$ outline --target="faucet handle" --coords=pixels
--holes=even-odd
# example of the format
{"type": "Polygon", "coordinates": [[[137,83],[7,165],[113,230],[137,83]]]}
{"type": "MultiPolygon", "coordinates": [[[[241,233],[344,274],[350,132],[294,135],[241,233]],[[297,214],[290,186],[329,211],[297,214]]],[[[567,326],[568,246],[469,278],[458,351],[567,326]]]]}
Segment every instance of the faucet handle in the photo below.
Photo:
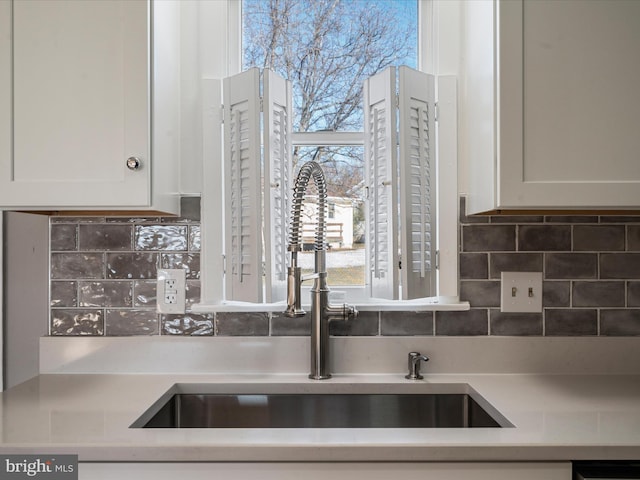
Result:
{"type": "Polygon", "coordinates": [[[410,352],[408,355],[408,367],[409,373],[405,377],[406,379],[415,380],[419,380],[424,378],[420,373],[420,362],[422,361],[426,362],[430,359],[418,352],[410,352]]]}
{"type": "Polygon", "coordinates": [[[359,313],[357,309],[353,306],[345,304],[344,306],[345,312],[345,319],[347,320],[351,320],[357,318],[359,313]]]}

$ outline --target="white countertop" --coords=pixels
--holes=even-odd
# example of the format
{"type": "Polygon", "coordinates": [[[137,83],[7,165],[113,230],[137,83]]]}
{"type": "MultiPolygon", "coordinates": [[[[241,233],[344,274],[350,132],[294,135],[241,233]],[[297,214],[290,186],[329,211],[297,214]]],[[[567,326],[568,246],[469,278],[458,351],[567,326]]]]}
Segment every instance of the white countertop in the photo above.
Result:
{"type": "MultiPolygon", "coordinates": [[[[561,461],[585,459],[640,459],[640,374],[580,374],[565,371],[561,374],[520,372],[492,374],[476,373],[429,373],[427,367],[424,380],[410,382],[400,373],[337,374],[331,379],[320,382],[307,379],[306,374],[238,373],[232,375],[219,373],[80,373],[78,358],[65,347],[64,357],[70,359],[67,368],[77,373],[64,373],[65,366],[52,368],[61,372],[44,374],[0,394],[0,452],[5,453],[78,453],[80,461],[561,461]],[[283,384],[344,391],[354,384],[371,384],[382,392],[391,392],[408,383],[429,389],[433,384],[468,384],[513,424],[512,428],[313,429],[135,429],[128,426],[176,383],[205,383],[254,385],[283,384]]],[[[432,345],[430,351],[439,352],[440,347],[432,345]]],[[[629,353],[620,357],[629,360],[629,353]]]]}

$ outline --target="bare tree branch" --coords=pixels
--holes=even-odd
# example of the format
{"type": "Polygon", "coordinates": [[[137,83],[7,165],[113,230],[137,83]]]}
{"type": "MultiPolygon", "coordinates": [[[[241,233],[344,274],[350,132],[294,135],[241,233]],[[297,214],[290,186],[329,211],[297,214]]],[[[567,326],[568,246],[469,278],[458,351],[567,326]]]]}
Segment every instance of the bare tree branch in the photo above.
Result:
{"type": "MultiPolygon", "coordinates": [[[[243,0],[244,36],[244,67],[259,66],[272,69],[294,83],[295,131],[358,131],[363,129],[362,88],[364,79],[381,71],[391,65],[405,63],[407,58],[416,57],[416,23],[394,21],[391,12],[392,7],[411,0],[243,0]]],[[[314,154],[308,149],[294,149],[294,162],[306,160],[309,156],[316,156],[330,173],[331,195],[349,193],[362,179],[362,155],[354,150],[318,147],[314,154]]]]}

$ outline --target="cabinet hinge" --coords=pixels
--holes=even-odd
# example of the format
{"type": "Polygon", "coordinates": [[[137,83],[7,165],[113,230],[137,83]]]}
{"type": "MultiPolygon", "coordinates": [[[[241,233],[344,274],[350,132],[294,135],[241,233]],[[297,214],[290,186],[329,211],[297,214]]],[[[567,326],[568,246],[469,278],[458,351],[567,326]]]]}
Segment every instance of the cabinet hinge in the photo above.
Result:
{"type": "Polygon", "coordinates": [[[263,97],[260,97],[259,100],[259,104],[260,112],[263,113],[264,111],[264,104],[263,97]]]}
{"type": "Polygon", "coordinates": [[[434,121],[437,122],[438,122],[439,118],[439,104],[436,102],[434,105],[434,121]]]}
{"type": "Polygon", "coordinates": [[[224,124],[225,118],[225,112],[224,105],[221,105],[220,108],[220,120],[222,124],[224,124]]]}
{"type": "Polygon", "coordinates": [[[400,108],[400,98],[399,94],[396,93],[395,96],[395,108],[398,109],[400,108]]]}
{"type": "Polygon", "coordinates": [[[435,268],[437,271],[440,267],[440,252],[441,251],[437,250],[435,252],[435,268]]]}

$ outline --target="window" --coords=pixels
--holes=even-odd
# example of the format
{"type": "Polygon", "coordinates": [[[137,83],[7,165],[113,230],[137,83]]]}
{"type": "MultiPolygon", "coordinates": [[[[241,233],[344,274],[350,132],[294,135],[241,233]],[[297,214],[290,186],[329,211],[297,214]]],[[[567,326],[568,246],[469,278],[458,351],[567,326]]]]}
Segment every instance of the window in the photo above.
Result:
{"type": "MultiPolygon", "coordinates": [[[[286,259],[287,197],[296,169],[285,161],[287,148],[291,152],[291,163],[304,162],[308,158],[322,159],[330,190],[331,220],[348,217],[349,221],[334,221],[328,234],[333,251],[356,257],[356,265],[339,275],[346,265],[339,261],[334,272],[329,259],[329,284],[350,285],[350,297],[399,299],[398,285],[402,284],[402,299],[435,295],[435,184],[430,177],[435,171],[421,171],[421,164],[434,167],[435,107],[433,93],[415,96],[409,90],[435,92],[434,81],[403,67],[400,73],[399,97],[396,97],[396,63],[416,63],[418,2],[397,0],[374,2],[350,0],[346,9],[343,1],[245,0],[245,31],[253,41],[245,44],[245,64],[280,69],[280,72],[299,82],[284,82],[266,69],[261,83],[260,69],[249,69],[242,77],[249,79],[245,85],[238,76],[224,84],[226,177],[217,180],[224,188],[226,217],[225,245],[226,295],[220,296],[207,280],[220,271],[203,274],[203,298],[255,301],[276,301],[284,298],[286,259]],[[414,33],[391,32],[397,37],[414,40],[396,45],[388,39],[379,40],[377,36],[388,26],[412,24],[406,21],[388,22],[391,7],[398,7],[403,20],[412,19],[414,33]],[[374,55],[360,41],[368,35],[380,42],[376,61],[338,69],[362,53],[374,55]],[[334,78],[317,70],[301,71],[300,64],[322,65],[328,71],[339,70],[334,78]],[[262,92],[263,117],[254,116],[259,100],[247,92],[262,92]],[[288,10],[289,14],[259,10],[267,5],[288,10]],[[262,199],[240,203],[262,191],[262,199]],[[391,225],[394,221],[405,232],[401,236],[391,225]],[[316,83],[330,79],[324,91],[316,83]],[[361,25],[346,16],[354,15],[364,22],[361,25]],[[296,17],[292,12],[297,7],[306,9],[296,17]],[[357,243],[365,239],[366,252],[357,243]]],[[[313,196],[309,197],[309,209],[313,209],[313,196]]]]}
{"type": "MultiPolygon", "coordinates": [[[[243,38],[243,69],[254,67],[270,69],[291,82],[293,101],[292,171],[296,172],[299,166],[311,159],[323,166],[330,198],[328,217],[335,220],[335,200],[344,205],[343,214],[329,225],[328,240],[331,248],[327,255],[328,281],[330,285],[365,285],[366,239],[364,220],[358,226],[362,232],[354,244],[353,237],[354,212],[364,207],[366,194],[364,156],[364,115],[362,98],[363,82],[391,65],[403,64],[413,67],[417,65],[418,4],[416,0],[379,0],[375,2],[364,0],[316,0],[312,1],[284,0],[276,2],[265,0],[242,0],[243,38]],[[346,141],[334,132],[349,132],[353,134],[348,144],[336,145],[346,141]],[[306,140],[308,132],[318,132],[311,140],[306,140]],[[308,141],[327,142],[309,146],[308,141]],[[340,229],[346,237],[342,239],[340,229]]],[[[305,215],[303,229],[311,233],[316,229],[313,215],[305,215]]],[[[299,254],[302,262],[313,266],[313,252],[299,254]]],[[[313,203],[313,196],[309,196],[305,204],[313,203]]],[[[304,212],[312,212],[310,205],[304,212]]]]}

